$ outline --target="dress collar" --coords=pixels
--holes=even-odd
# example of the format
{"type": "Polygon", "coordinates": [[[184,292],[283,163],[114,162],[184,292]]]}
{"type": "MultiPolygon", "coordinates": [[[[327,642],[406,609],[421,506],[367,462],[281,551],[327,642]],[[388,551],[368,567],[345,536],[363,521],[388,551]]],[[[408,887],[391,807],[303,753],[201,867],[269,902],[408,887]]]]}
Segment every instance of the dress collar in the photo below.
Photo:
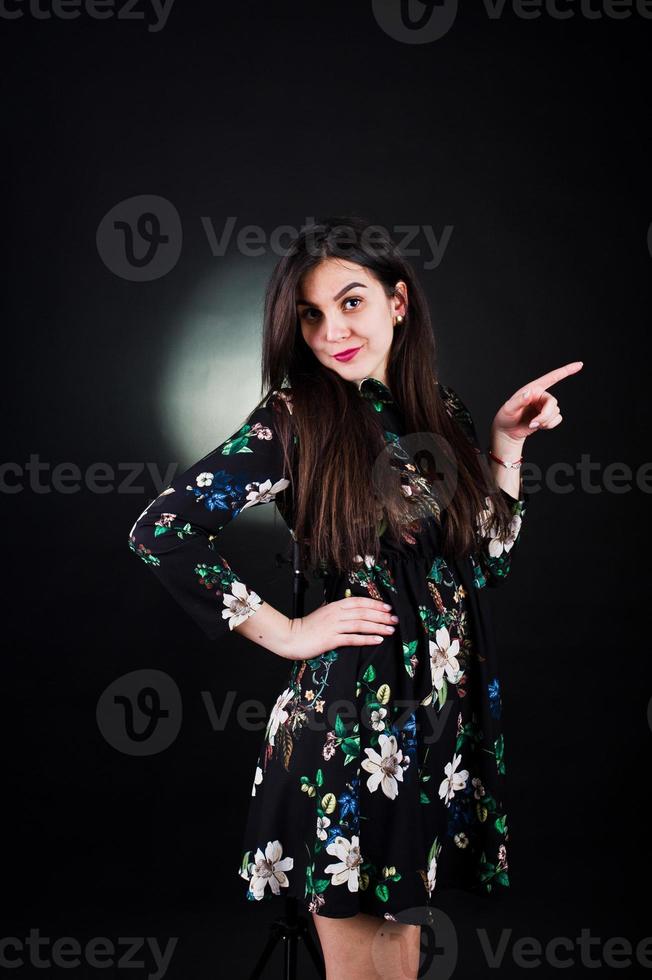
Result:
{"type": "Polygon", "coordinates": [[[367,377],[356,383],[358,389],[363,396],[375,402],[381,402],[387,404],[392,404],[394,400],[389,388],[378,379],[371,377],[367,377]]]}

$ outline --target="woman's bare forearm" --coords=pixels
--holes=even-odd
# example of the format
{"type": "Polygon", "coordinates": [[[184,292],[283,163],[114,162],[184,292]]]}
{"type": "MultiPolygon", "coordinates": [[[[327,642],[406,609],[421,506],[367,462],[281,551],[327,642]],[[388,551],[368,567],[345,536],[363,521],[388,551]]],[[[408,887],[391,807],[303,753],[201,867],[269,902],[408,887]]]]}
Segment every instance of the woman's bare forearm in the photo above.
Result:
{"type": "Polygon", "coordinates": [[[250,616],[233,629],[242,635],[279,656],[287,657],[290,651],[293,637],[292,630],[293,621],[269,604],[263,600],[262,605],[250,616]]]}
{"type": "MultiPolygon", "coordinates": [[[[522,488],[520,468],[507,468],[490,458],[491,469],[498,485],[511,496],[516,499],[520,497],[522,488]]],[[[502,459],[512,462],[518,459],[523,453],[524,440],[514,440],[509,437],[500,437],[492,431],[490,443],[492,451],[502,459]]]]}

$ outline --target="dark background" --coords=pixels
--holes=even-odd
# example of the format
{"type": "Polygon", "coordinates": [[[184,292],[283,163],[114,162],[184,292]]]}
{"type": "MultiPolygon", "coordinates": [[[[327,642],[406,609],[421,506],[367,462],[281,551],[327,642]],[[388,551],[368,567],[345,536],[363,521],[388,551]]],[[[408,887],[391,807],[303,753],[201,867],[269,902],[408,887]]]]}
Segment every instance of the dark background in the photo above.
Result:
{"type": "MultiPolygon", "coordinates": [[[[463,395],[484,438],[499,404],[527,380],[577,358],[585,368],[553,389],[565,420],[555,429],[527,439],[525,478],[533,499],[510,579],[493,597],[501,657],[510,795],[510,894],[484,903],[449,893],[441,902],[457,927],[460,950],[456,978],[489,975],[474,929],[486,927],[493,945],[510,929],[504,973],[519,976],[510,951],[520,937],[600,937],[594,956],[616,935],[635,943],[649,934],[650,820],[644,800],[649,778],[649,490],[608,484],[608,465],[644,466],[649,448],[647,366],[650,198],[649,59],[652,21],[635,12],[627,19],[575,17],[524,20],[510,8],[492,20],[482,3],[464,3],[450,31],[430,44],[404,44],[383,30],[369,3],[204,5],[176,0],[163,29],[151,32],[152,10],[140,3],[145,19],[39,19],[23,6],[21,19],[0,18],[5,202],[4,459],[4,591],[5,786],[2,888],[7,905],[2,936],[61,938],[105,936],[122,952],[120,936],[179,937],[168,978],[247,977],[280,903],[247,903],[236,870],[261,730],[247,731],[235,718],[236,707],[251,697],[270,708],[286,681],[287,663],[235,635],[216,650],[127,548],[127,531],[158,489],[142,474],[128,493],[115,480],[106,493],[53,489],[52,470],[60,462],[117,466],[124,461],[193,462],[190,445],[172,436],[161,415],[160,384],[166,358],[184,355],[183,306],[200,282],[224,289],[225,266],[255,278],[259,291],[230,286],[254,326],[244,337],[228,325],[203,352],[213,385],[201,434],[202,455],[227,437],[258,397],[258,337],[264,282],[277,256],[212,255],[200,217],[210,216],[219,232],[230,215],[269,234],[283,224],[298,228],[311,216],[357,212],[393,231],[405,225],[454,228],[442,262],[428,270],[424,254],[410,257],[429,296],[439,346],[441,377],[463,395]],[[116,204],[137,195],[160,195],[176,207],[184,230],[181,252],[167,273],[143,282],[109,268],[95,240],[101,220],[116,204]],[[184,715],[171,744],[145,756],[113,744],[98,722],[102,694],[114,681],[135,670],[164,671],[178,688],[184,715]],[[218,393],[244,362],[252,399],[235,418],[218,393]],[[210,725],[206,691],[216,704],[234,697],[233,713],[220,731],[210,725]],[[541,478],[557,462],[570,464],[569,492],[558,493],[541,478]],[[48,463],[40,493],[27,478],[30,453],[48,463]],[[586,454],[595,465],[590,490],[576,470],[586,454]]],[[[272,558],[287,543],[286,525],[269,509],[226,530],[221,550],[266,599],[289,614],[291,580],[272,558]]],[[[95,978],[99,971],[84,962],[66,975],[95,978]]],[[[43,975],[29,962],[12,975],[43,975]]],[[[544,961],[535,976],[558,976],[544,961]]],[[[266,976],[281,974],[280,954],[266,976]]],[[[154,970],[148,958],[135,977],[154,970]]]]}

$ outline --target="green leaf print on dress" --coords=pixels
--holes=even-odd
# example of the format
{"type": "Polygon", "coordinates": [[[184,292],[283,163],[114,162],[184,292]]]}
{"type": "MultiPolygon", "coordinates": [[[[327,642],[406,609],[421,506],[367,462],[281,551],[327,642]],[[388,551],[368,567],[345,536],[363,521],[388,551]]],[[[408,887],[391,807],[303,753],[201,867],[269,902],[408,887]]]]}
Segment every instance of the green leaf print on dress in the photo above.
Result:
{"type": "MultiPolygon", "coordinates": [[[[329,889],[344,887],[351,893],[364,892],[372,886],[377,898],[384,903],[390,901],[392,884],[400,881],[402,876],[396,867],[384,866],[380,868],[370,860],[366,860],[360,846],[359,815],[359,788],[360,778],[359,773],[346,784],[346,790],[338,798],[332,793],[316,794],[316,828],[312,850],[308,847],[309,859],[306,866],[305,889],[304,896],[308,902],[308,911],[317,913],[328,905],[329,889]],[[325,854],[336,858],[323,866],[323,876],[317,874],[317,864],[322,865],[326,859],[325,854]]],[[[316,777],[312,785],[318,782],[316,777]]]]}

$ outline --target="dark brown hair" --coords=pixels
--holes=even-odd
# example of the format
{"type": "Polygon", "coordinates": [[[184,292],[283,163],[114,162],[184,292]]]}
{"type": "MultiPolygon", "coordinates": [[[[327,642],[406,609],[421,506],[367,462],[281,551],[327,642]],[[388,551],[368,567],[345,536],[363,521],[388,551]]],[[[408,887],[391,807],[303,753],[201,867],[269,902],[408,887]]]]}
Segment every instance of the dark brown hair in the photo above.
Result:
{"type": "Polygon", "coordinates": [[[386,448],[382,427],[368,399],[362,398],[357,384],[344,379],[321,364],[303,339],[296,304],[301,277],[326,258],[340,258],[363,266],[379,281],[388,297],[394,295],[396,282],[403,280],[407,287],[407,314],[403,324],[396,326],[387,366],[387,384],[403,416],[406,433],[436,433],[438,452],[446,457],[454,472],[455,488],[442,509],[442,550],[445,557],[459,557],[472,551],[476,542],[475,515],[485,509],[485,496],[490,493],[494,508],[493,522],[504,535],[512,515],[485,460],[476,453],[467,435],[446,409],[438,383],[436,349],[426,298],[409,263],[384,231],[358,216],[324,218],[301,230],[275,268],[266,289],[263,332],[262,375],[265,402],[272,392],[288,384],[291,389],[291,414],[280,399],[274,399],[279,434],[285,452],[294,503],[293,533],[303,547],[303,567],[348,571],[355,566],[357,556],[380,555],[379,518],[384,516],[384,533],[400,546],[406,523],[405,497],[396,478],[394,491],[378,493],[377,464],[386,448]]]}

